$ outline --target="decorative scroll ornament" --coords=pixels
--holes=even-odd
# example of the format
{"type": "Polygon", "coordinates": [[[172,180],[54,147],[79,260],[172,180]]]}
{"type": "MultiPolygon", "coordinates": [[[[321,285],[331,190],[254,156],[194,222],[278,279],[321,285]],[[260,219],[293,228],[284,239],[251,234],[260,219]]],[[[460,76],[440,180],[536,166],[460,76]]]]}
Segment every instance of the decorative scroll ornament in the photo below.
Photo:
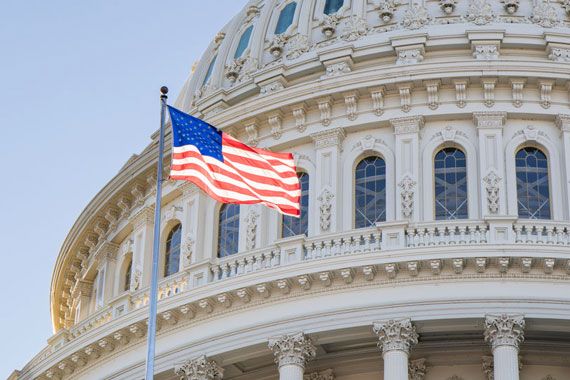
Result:
{"type": "Polygon", "coordinates": [[[542,1],[538,0],[541,1],[535,5],[531,19],[532,22],[546,28],[551,28],[555,26],[559,23],[559,18],[556,9],[553,4],[548,1],[542,1]]]}
{"type": "Polygon", "coordinates": [[[445,14],[449,15],[453,13],[457,4],[457,0],[441,0],[439,1],[440,7],[445,14]]]}
{"type": "Polygon", "coordinates": [[[318,371],[310,373],[311,374],[304,375],[304,380],[335,380],[335,378],[334,373],[332,369],[327,369],[323,371],[318,371]]]}
{"type": "Polygon", "coordinates": [[[512,346],[518,349],[519,345],[524,341],[524,333],[525,321],[522,315],[508,315],[504,314],[497,316],[486,316],[485,323],[485,340],[490,343],[494,349],[499,346],[512,346]]]}
{"type": "Polygon", "coordinates": [[[250,250],[254,249],[256,245],[257,227],[257,220],[259,216],[254,210],[250,210],[247,216],[247,221],[246,244],[246,250],[250,250]]]}
{"type": "Polygon", "coordinates": [[[193,380],[197,379],[204,380],[223,380],[223,369],[214,361],[210,361],[204,356],[201,357],[191,360],[179,365],[175,366],[174,372],[182,380],[193,380]]]}
{"type": "Polygon", "coordinates": [[[288,49],[287,56],[286,54],[287,59],[295,59],[305,53],[309,51],[310,47],[309,48],[308,40],[307,36],[300,34],[295,34],[288,39],[287,47],[288,49]]]}
{"type": "Polygon", "coordinates": [[[512,15],[513,14],[517,12],[520,4],[519,5],[520,0],[502,0],[500,1],[504,4],[504,8],[507,13],[512,15]]]}
{"type": "Polygon", "coordinates": [[[410,176],[406,175],[400,182],[398,185],[401,189],[401,199],[402,213],[403,217],[407,218],[411,217],[413,213],[414,197],[414,190],[417,183],[410,176]]]}
{"type": "Polygon", "coordinates": [[[275,59],[280,58],[283,53],[286,44],[289,37],[281,34],[282,35],[277,35],[273,37],[269,44],[268,49],[270,53],[275,59]]]}
{"type": "Polygon", "coordinates": [[[195,242],[191,234],[188,234],[184,243],[184,258],[187,265],[190,265],[192,261],[192,258],[194,251],[195,242]]]}
{"type": "Polygon", "coordinates": [[[326,187],[318,198],[320,204],[319,209],[320,207],[320,223],[321,231],[327,231],[330,229],[332,213],[332,202],[334,198],[334,194],[332,194],[326,187]]]}
{"type": "Polygon", "coordinates": [[[426,8],[422,5],[413,3],[409,6],[404,15],[402,22],[402,24],[405,28],[413,30],[421,28],[425,26],[431,19],[431,18],[426,8]]]}
{"type": "Polygon", "coordinates": [[[140,289],[142,282],[142,272],[140,269],[136,269],[134,272],[131,288],[131,290],[136,291],[140,289]]]}
{"type": "Polygon", "coordinates": [[[427,372],[426,360],[427,359],[423,358],[422,359],[418,359],[416,360],[410,361],[408,370],[409,374],[409,379],[412,380],[424,380],[425,377],[427,372]]]}
{"type": "Polygon", "coordinates": [[[391,320],[384,322],[378,322],[374,323],[373,331],[378,335],[379,340],[378,345],[384,353],[389,351],[396,350],[403,351],[409,353],[412,346],[418,343],[418,335],[415,328],[412,324],[410,319],[405,319],[401,320],[391,320]]]}
{"type": "Polygon", "coordinates": [[[242,57],[243,58],[238,58],[233,61],[229,64],[225,66],[225,77],[232,82],[236,82],[243,68],[246,59],[242,57]]]}
{"type": "Polygon", "coordinates": [[[396,5],[394,1],[395,0],[381,0],[377,8],[379,13],[379,16],[384,23],[387,23],[391,21],[393,17],[396,10],[396,5]]]}
{"type": "Polygon", "coordinates": [[[367,34],[368,30],[368,26],[366,21],[360,17],[354,15],[347,19],[342,31],[341,38],[346,41],[354,41],[367,34]]]}
{"type": "Polygon", "coordinates": [[[270,339],[269,343],[269,347],[273,352],[275,360],[279,367],[287,365],[296,365],[304,368],[307,361],[313,359],[316,355],[316,349],[311,340],[307,336],[302,333],[295,333],[297,334],[292,334],[270,339]]]}
{"type": "Polygon", "coordinates": [[[321,23],[321,30],[323,34],[324,34],[326,38],[331,38],[335,33],[338,25],[340,21],[340,16],[336,14],[331,14],[333,15],[325,15],[321,23]]]}
{"type": "Polygon", "coordinates": [[[487,193],[487,203],[488,209],[491,214],[496,214],[499,210],[499,185],[502,179],[498,176],[494,170],[492,170],[483,178],[483,182],[487,193]]]}
{"type": "Polygon", "coordinates": [[[495,15],[490,4],[485,0],[472,0],[469,6],[468,11],[466,16],[467,20],[472,22],[478,25],[484,25],[492,22],[495,17],[495,15]]]}

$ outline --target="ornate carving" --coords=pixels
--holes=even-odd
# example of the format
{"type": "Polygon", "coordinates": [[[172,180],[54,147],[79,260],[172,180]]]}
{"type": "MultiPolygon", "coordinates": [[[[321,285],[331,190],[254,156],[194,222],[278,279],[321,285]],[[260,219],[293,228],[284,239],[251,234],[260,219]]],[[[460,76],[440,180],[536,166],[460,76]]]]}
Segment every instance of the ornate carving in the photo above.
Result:
{"type": "Polygon", "coordinates": [[[327,370],[313,372],[306,375],[304,375],[304,380],[335,380],[335,378],[334,373],[332,369],[325,369],[327,370]]]}
{"type": "Polygon", "coordinates": [[[259,136],[258,125],[257,120],[253,119],[246,122],[245,127],[245,132],[247,133],[248,139],[248,145],[252,146],[256,146],[259,142],[259,136]]]}
{"type": "Polygon", "coordinates": [[[495,87],[497,80],[495,79],[482,79],[482,84],[484,92],[484,103],[486,107],[493,107],[495,103],[495,95],[494,93],[495,87]]]}
{"type": "Polygon", "coordinates": [[[285,35],[281,34],[273,37],[273,39],[269,42],[268,47],[268,49],[271,55],[276,59],[280,58],[282,55],[285,48],[285,46],[289,37],[285,35]]]}
{"type": "Polygon", "coordinates": [[[540,83],[539,81],[540,97],[540,104],[544,109],[550,108],[551,104],[551,95],[553,87],[554,82],[552,81],[541,81],[540,83]]]}
{"type": "Polygon", "coordinates": [[[325,69],[325,73],[322,77],[323,79],[326,78],[336,77],[347,73],[350,73],[352,70],[349,64],[345,61],[344,61],[333,63],[326,65],[325,69]]]}
{"type": "Polygon", "coordinates": [[[512,101],[514,106],[518,108],[522,106],[523,102],[523,92],[524,86],[526,82],[524,79],[513,79],[511,80],[512,90],[512,101]]]}
{"type": "Polygon", "coordinates": [[[223,379],[223,374],[224,370],[214,361],[209,361],[205,355],[200,357],[196,358],[175,366],[174,371],[176,375],[180,377],[181,380],[219,380],[223,379]]]}
{"type": "Polygon", "coordinates": [[[502,179],[497,174],[493,169],[483,178],[483,182],[486,190],[487,196],[487,205],[488,209],[491,214],[496,214],[499,210],[499,185],[502,179]]]}
{"type": "Polygon", "coordinates": [[[406,117],[391,119],[390,122],[394,129],[394,134],[417,133],[424,125],[424,116],[412,116],[410,117],[406,117]]]}
{"type": "Polygon", "coordinates": [[[296,333],[273,338],[269,340],[269,347],[273,352],[275,360],[279,367],[287,365],[295,365],[304,368],[307,361],[313,359],[316,355],[316,349],[311,340],[311,339],[302,333],[296,333]]]}
{"type": "Polygon", "coordinates": [[[426,359],[422,358],[423,359],[419,359],[410,361],[408,370],[409,374],[409,380],[424,380],[425,377],[427,372],[426,359]]]}
{"type": "Polygon", "coordinates": [[[387,23],[391,21],[393,17],[396,10],[396,5],[394,0],[381,0],[378,5],[377,7],[379,14],[379,16],[384,23],[387,23]]]}
{"type": "Polygon", "coordinates": [[[131,288],[134,291],[136,291],[140,289],[142,284],[142,271],[139,269],[135,269],[132,277],[131,288]]]}
{"type": "Polygon", "coordinates": [[[318,149],[335,146],[340,148],[344,139],[345,135],[344,131],[340,128],[336,128],[331,130],[318,132],[311,135],[314,142],[315,149],[318,149]]]}
{"type": "Polygon", "coordinates": [[[295,59],[308,51],[309,51],[309,45],[307,36],[300,34],[296,34],[290,37],[288,41],[287,46],[288,51],[286,55],[287,59],[295,59]]]}
{"type": "Polygon", "coordinates": [[[268,95],[284,89],[285,88],[284,84],[280,81],[276,81],[263,85],[260,89],[260,95],[262,96],[266,96],[268,95]]]}
{"type": "Polygon", "coordinates": [[[346,115],[349,120],[352,121],[356,120],[357,116],[358,102],[359,97],[357,92],[351,92],[344,95],[346,110],[346,115]]]}
{"type": "Polygon", "coordinates": [[[439,96],[438,91],[439,85],[439,81],[430,81],[426,82],[426,87],[428,98],[428,107],[433,110],[437,109],[439,105],[439,96]]]}
{"type": "Polygon", "coordinates": [[[499,48],[498,44],[478,44],[474,46],[473,57],[478,60],[497,60],[499,57],[499,48]]]}
{"type": "Polygon", "coordinates": [[[232,82],[236,82],[238,79],[245,63],[246,59],[245,57],[241,57],[234,60],[229,64],[225,66],[225,77],[232,82]]]}
{"type": "Polygon", "coordinates": [[[476,24],[477,25],[484,25],[492,22],[495,17],[492,7],[487,0],[471,0],[466,16],[467,20],[476,24]]]}
{"type": "Polygon", "coordinates": [[[489,356],[483,356],[482,359],[482,369],[488,380],[494,380],[494,364],[493,357],[489,356]]]}
{"type": "Polygon", "coordinates": [[[457,0],[440,0],[439,3],[440,7],[445,14],[449,15],[453,13],[457,4],[457,0]]]}
{"type": "Polygon", "coordinates": [[[246,219],[247,226],[246,239],[246,250],[250,250],[254,249],[256,245],[257,229],[257,220],[259,215],[254,209],[250,209],[246,219]]]}
{"type": "Polygon", "coordinates": [[[321,122],[323,126],[329,126],[331,122],[332,104],[332,98],[328,97],[326,98],[322,98],[317,101],[319,110],[320,112],[320,116],[321,122]]]}
{"type": "Polygon", "coordinates": [[[413,30],[421,28],[428,24],[431,18],[427,10],[423,5],[414,3],[407,8],[404,17],[401,23],[405,28],[413,30]]]}
{"type": "Polygon", "coordinates": [[[349,41],[354,41],[367,34],[368,30],[368,26],[366,20],[356,15],[353,15],[347,19],[342,30],[341,36],[340,36],[342,40],[349,41]]]}
{"type": "Polygon", "coordinates": [[[325,15],[323,19],[320,24],[322,33],[324,34],[326,38],[328,38],[332,37],[335,33],[338,25],[340,21],[340,16],[337,14],[334,14],[330,15],[325,15]]]}
{"type": "MultiPolygon", "coordinates": [[[[554,47],[550,49],[548,57],[551,60],[555,62],[562,62],[566,63],[570,62],[570,48],[564,48],[554,47]]],[[[570,4],[570,0],[568,0],[569,5],[570,4]]]]}
{"type": "Polygon", "coordinates": [[[417,183],[409,175],[405,175],[398,185],[401,190],[401,199],[402,215],[404,218],[408,218],[412,216],[413,212],[414,200],[414,193],[415,187],[417,183]]]}
{"type": "Polygon", "coordinates": [[[373,331],[378,335],[379,341],[378,346],[382,349],[383,353],[393,350],[403,351],[407,353],[410,353],[410,348],[418,342],[418,335],[415,328],[412,324],[410,319],[403,319],[401,320],[391,320],[383,322],[375,322],[374,324],[373,331]]]}
{"type": "Polygon", "coordinates": [[[531,17],[531,21],[541,26],[546,28],[550,28],[554,27],[559,23],[559,19],[557,11],[553,4],[548,0],[540,1],[536,4],[533,9],[533,13],[531,17]]]}
{"type": "Polygon", "coordinates": [[[464,108],[466,104],[466,97],[467,81],[461,80],[456,80],[458,81],[454,81],[456,93],[456,103],[457,107],[462,108],[464,108]]]}
{"type": "Polygon", "coordinates": [[[403,85],[398,88],[400,97],[400,101],[401,109],[404,112],[409,112],[411,109],[411,85],[403,85]]]}
{"type": "Polygon", "coordinates": [[[518,349],[518,348],[524,339],[524,333],[525,321],[522,315],[508,315],[504,314],[499,316],[487,315],[485,319],[485,340],[491,344],[493,349],[503,345],[512,346],[518,349]]]}
{"type": "Polygon", "coordinates": [[[188,266],[192,263],[192,257],[194,253],[195,241],[192,235],[188,233],[184,242],[183,247],[184,251],[183,256],[187,267],[188,266]]]}
{"type": "Polygon", "coordinates": [[[384,88],[382,87],[377,89],[371,90],[371,96],[373,104],[373,110],[375,115],[377,116],[381,116],[384,112],[384,88]]]}
{"type": "Polygon", "coordinates": [[[418,64],[424,60],[424,49],[420,47],[415,47],[417,48],[398,49],[398,56],[396,62],[397,66],[398,65],[418,64]]]}
{"type": "Polygon", "coordinates": [[[366,135],[365,137],[361,139],[352,147],[352,151],[357,150],[359,150],[363,152],[369,150],[379,150],[379,146],[382,145],[386,145],[384,141],[380,139],[374,138],[374,137],[370,135],[366,135]]]}
{"type": "Polygon", "coordinates": [[[506,112],[474,112],[473,114],[474,122],[478,128],[502,128],[506,122],[507,114],[506,112]]]}
{"type": "Polygon", "coordinates": [[[274,139],[277,140],[281,138],[282,136],[283,131],[282,124],[282,113],[279,111],[273,113],[268,116],[268,124],[270,125],[271,129],[271,133],[274,139]]]}
{"type": "Polygon", "coordinates": [[[512,15],[512,14],[516,13],[519,7],[519,4],[520,0],[500,0],[502,1],[500,2],[504,4],[504,8],[507,13],[512,15]]]}
{"type": "Polygon", "coordinates": [[[320,213],[320,223],[321,231],[325,232],[330,229],[332,213],[332,207],[334,196],[334,194],[325,188],[321,193],[319,197],[318,197],[320,213]]]}
{"type": "Polygon", "coordinates": [[[248,7],[246,13],[246,17],[245,22],[246,24],[250,22],[260,13],[260,9],[259,7],[255,5],[252,5],[248,7]]]}
{"type": "Polygon", "coordinates": [[[300,104],[293,107],[292,112],[293,112],[293,116],[295,120],[295,125],[299,132],[303,132],[305,131],[307,126],[306,123],[306,108],[304,104],[300,104]]]}
{"type": "Polygon", "coordinates": [[[144,203],[145,189],[143,185],[138,183],[136,183],[131,190],[131,193],[134,197],[135,198],[133,207],[140,207],[144,203]]]}
{"type": "Polygon", "coordinates": [[[131,205],[130,199],[128,196],[124,195],[119,198],[117,205],[121,210],[121,217],[123,217],[129,214],[130,209],[131,205]]]}

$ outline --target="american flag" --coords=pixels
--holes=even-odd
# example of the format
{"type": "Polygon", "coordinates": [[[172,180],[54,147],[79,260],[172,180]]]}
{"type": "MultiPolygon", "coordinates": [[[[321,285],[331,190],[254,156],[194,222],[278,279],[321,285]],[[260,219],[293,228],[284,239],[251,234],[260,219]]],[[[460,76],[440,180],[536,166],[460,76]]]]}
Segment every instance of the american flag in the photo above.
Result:
{"type": "Polygon", "coordinates": [[[225,203],[248,204],[260,203],[287,215],[300,216],[300,188],[292,153],[276,153],[248,146],[205,122],[172,107],[169,107],[173,136],[172,160],[170,178],[176,180],[187,180],[194,183],[215,200],[225,203]]]}

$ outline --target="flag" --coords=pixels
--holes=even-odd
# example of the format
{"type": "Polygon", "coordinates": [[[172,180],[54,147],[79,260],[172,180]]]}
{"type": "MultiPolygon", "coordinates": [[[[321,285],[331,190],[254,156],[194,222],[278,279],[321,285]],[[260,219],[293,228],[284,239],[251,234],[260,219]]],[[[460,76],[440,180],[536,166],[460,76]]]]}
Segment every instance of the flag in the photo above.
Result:
{"type": "Polygon", "coordinates": [[[292,153],[276,153],[248,146],[201,120],[169,106],[169,111],[171,119],[173,140],[170,178],[176,180],[185,180],[193,182],[211,197],[222,203],[251,204],[261,203],[286,215],[300,216],[300,186],[292,153]]]}

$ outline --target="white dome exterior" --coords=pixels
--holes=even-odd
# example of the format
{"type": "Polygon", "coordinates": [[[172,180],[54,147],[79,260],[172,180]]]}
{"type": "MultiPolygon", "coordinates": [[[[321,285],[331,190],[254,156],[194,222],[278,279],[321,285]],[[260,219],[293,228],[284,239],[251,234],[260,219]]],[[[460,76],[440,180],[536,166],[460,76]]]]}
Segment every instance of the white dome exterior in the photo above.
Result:
{"type": "MultiPolygon", "coordinates": [[[[240,206],[238,253],[220,258],[217,253],[220,206],[190,183],[167,182],[163,194],[161,269],[164,264],[166,238],[176,225],[182,226],[179,271],[159,281],[156,379],[301,380],[305,379],[370,380],[560,380],[570,379],[570,75],[570,1],[477,0],[400,1],[345,0],[337,11],[325,16],[326,0],[252,0],[214,39],[174,105],[203,119],[251,145],[294,153],[299,170],[309,175],[308,234],[282,238],[282,218],[274,211],[258,206],[240,206]],[[366,227],[356,228],[361,210],[355,199],[357,166],[367,157],[379,157],[383,163],[383,188],[368,191],[384,200],[380,216],[366,227]],[[436,162],[443,148],[463,155],[464,168],[448,179],[436,162]],[[532,171],[520,172],[518,155],[525,150],[544,156],[532,171]],[[293,1],[297,4],[284,33],[274,35],[282,10],[293,1]],[[252,25],[251,36],[236,54],[244,32],[252,25]],[[448,210],[451,198],[464,201],[454,210],[448,210]],[[537,183],[520,192],[523,181],[537,183]]],[[[51,310],[55,333],[45,349],[9,380],[54,379],[140,379],[144,377],[158,135],[142,153],[133,157],[87,206],[67,236],[56,263],[51,288],[51,310]]]]}

